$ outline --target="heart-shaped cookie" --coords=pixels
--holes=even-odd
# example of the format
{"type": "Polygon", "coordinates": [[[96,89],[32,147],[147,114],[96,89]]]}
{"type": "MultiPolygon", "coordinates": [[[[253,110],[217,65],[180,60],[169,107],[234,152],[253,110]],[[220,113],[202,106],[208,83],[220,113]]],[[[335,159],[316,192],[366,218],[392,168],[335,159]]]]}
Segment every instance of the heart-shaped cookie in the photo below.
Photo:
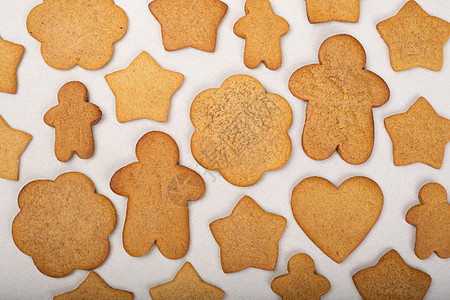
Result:
{"type": "Polygon", "coordinates": [[[377,183],[367,177],[355,177],[345,180],[338,189],[328,180],[318,177],[310,177],[301,181],[292,191],[291,204],[294,217],[300,227],[313,242],[318,247],[335,262],[340,263],[346,259],[358,246],[365,238],[378,219],[383,206],[383,194],[377,183]]]}

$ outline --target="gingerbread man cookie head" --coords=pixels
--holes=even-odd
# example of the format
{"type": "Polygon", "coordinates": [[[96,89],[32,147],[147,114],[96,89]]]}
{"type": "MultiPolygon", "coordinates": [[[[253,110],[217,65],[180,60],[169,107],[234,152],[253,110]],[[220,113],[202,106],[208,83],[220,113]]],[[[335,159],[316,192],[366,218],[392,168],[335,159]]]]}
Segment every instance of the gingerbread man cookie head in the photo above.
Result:
{"type": "Polygon", "coordinates": [[[252,11],[261,11],[263,10],[270,14],[272,13],[271,6],[270,2],[267,0],[247,0],[245,4],[245,10],[246,14],[252,13],[252,11]]]}
{"type": "Polygon", "coordinates": [[[422,204],[426,204],[437,205],[444,203],[447,203],[447,193],[444,187],[437,183],[428,183],[421,188],[419,192],[419,199],[422,204]]]}
{"type": "Polygon", "coordinates": [[[332,67],[335,66],[347,67],[353,69],[363,69],[366,63],[366,55],[364,49],[357,39],[349,35],[343,35],[333,36],[325,40],[322,44],[319,50],[319,62],[324,65],[332,67]]]}
{"type": "Polygon", "coordinates": [[[151,164],[156,161],[160,161],[169,164],[173,165],[177,164],[179,158],[179,154],[178,147],[175,142],[171,137],[164,133],[160,132],[149,132],[142,137],[138,142],[136,148],[136,155],[140,163],[151,164]],[[161,161],[161,157],[165,157],[163,161],[161,161]]]}
{"type": "Polygon", "coordinates": [[[76,81],[72,81],[74,82],[69,82],[65,84],[65,85],[61,87],[58,93],[58,102],[61,104],[66,105],[70,105],[70,103],[75,102],[86,102],[88,98],[88,91],[85,85],[80,82],[76,81]]]}

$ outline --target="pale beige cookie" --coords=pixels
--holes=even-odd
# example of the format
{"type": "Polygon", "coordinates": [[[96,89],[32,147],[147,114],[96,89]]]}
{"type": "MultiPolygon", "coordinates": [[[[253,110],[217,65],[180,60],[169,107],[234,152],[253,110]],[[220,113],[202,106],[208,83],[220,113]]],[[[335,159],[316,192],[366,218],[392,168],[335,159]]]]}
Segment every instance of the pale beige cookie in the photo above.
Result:
{"type": "Polygon", "coordinates": [[[274,279],[271,284],[271,289],[277,294],[281,296],[283,300],[307,300],[318,299],[329,291],[331,286],[329,281],[323,276],[314,273],[315,267],[314,261],[306,254],[301,253],[293,256],[288,263],[288,274],[279,276],[274,279]]]}
{"type": "Polygon", "coordinates": [[[17,44],[4,40],[0,38],[0,51],[1,55],[0,64],[0,92],[15,94],[17,87],[17,76],[16,71],[19,64],[23,55],[24,49],[22,45],[17,44]]]}
{"type": "Polygon", "coordinates": [[[234,24],[233,31],[238,36],[246,39],[244,54],[244,63],[249,68],[256,68],[262,61],[267,67],[272,70],[278,69],[281,65],[282,57],[280,38],[287,33],[289,29],[289,25],[286,20],[272,12],[271,5],[268,0],[247,0],[245,4],[245,10],[246,16],[242,17],[234,24]]]}
{"type": "Polygon", "coordinates": [[[205,185],[201,176],[194,171],[178,164],[179,158],[179,152],[176,142],[167,134],[157,131],[153,131],[144,135],[137,143],[136,150],[137,162],[130,164],[118,170],[113,176],[110,182],[111,189],[117,194],[128,197],[127,212],[123,232],[123,244],[126,252],[132,256],[143,256],[150,250],[155,243],[164,256],[171,259],[177,259],[183,257],[189,249],[190,238],[189,227],[189,216],[188,201],[194,201],[200,199],[205,191],[205,185]]]}
{"type": "Polygon", "coordinates": [[[402,299],[418,300],[424,298],[431,284],[432,279],[428,274],[419,270],[409,267],[395,250],[391,250],[382,257],[380,259],[376,265],[362,270],[353,275],[354,284],[364,300],[379,300],[402,299]]]}
{"type": "Polygon", "coordinates": [[[85,159],[89,158],[93,155],[95,147],[92,130],[92,126],[98,123],[102,116],[101,110],[95,105],[88,102],[88,93],[87,89],[83,83],[76,81],[72,81],[64,85],[58,92],[58,100],[59,104],[50,109],[44,116],[44,123],[55,128],[55,155],[59,161],[64,162],[70,160],[75,152],[80,158],[85,159]]]}
{"type": "Polygon", "coordinates": [[[427,14],[416,2],[411,0],[404,5],[397,15],[378,23],[376,27],[389,49],[390,60],[391,66],[394,71],[401,71],[417,67],[425,68],[434,71],[438,71],[442,68],[443,60],[443,48],[450,36],[450,23],[439,18],[427,14]]]}
{"type": "Polygon", "coordinates": [[[259,181],[265,172],[279,169],[286,164],[290,156],[292,148],[291,141],[287,132],[292,122],[292,111],[287,101],[279,95],[265,92],[264,88],[255,78],[245,75],[235,75],[226,79],[219,88],[205,90],[196,96],[191,106],[190,115],[195,131],[191,139],[191,149],[194,157],[200,165],[207,169],[219,171],[225,180],[235,185],[242,186],[252,185],[259,181]]]}
{"type": "Polygon", "coordinates": [[[29,183],[21,191],[18,198],[18,203],[20,211],[15,218],[12,225],[12,233],[15,244],[24,254],[31,256],[38,270],[44,274],[53,277],[62,277],[68,275],[75,269],[91,270],[101,265],[109,255],[110,246],[108,238],[116,226],[116,211],[111,201],[103,195],[95,193],[95,187],[92,181],[85,175],[75,172],[69,172],[58,176],[54,181],[48,180],[37,180],[29,183]]]}
{"type": "Polygon", "coordinates": [[[115,289],[108,286],[98,274],[94,272],[90,272],[86,279],[74,290],[57,296],[53,297],[54,300],[73,300],[77,299],[84,300],[99,300],[103,299],[118,300],[129,300],[133,299],[133,293],[131,292],[115,289]]]}
{"type": "Polygon", "coordinates": [[[295,219],[300,227],[316,246],[335,262],[340,263],[346,259],[360,244],[368,234],[377,221],[383,206],[383,194],[377,183],[367,177],[353,177],[345,181],[337,188],[329,181],[320,177],[309,177],[297,184],[292,193],[291,200],[292,211],[295,219]]]}
{"type": "Polygon", "coordinates": [[[217,300],[222,299],[225,294],[223,290],[203,281],[190,263],[186,262],[176,275],[172,281],[154,287],[149,290],[150,295],[153,300],[194,300],[192,299],[217,300]]]}
{"type": "Polygon", "coordinates": [[[399,166],[407,165],[419,162],[426,164],[436,169],[440,169],[442,165],[444,157],[446,144],[450,141],[450,120],[438,115],[433,108],[425,98],[421,97],[409,108],[407,112],[398,114],[385,118],[384,122],[387,131],[393,143],[393,155],[394,165],[399,166]]]}
{"type": "Polygon", "coordinates": [[[217,29],[221,21],[227,12],[228,6],[221,1],[217,0],[153,0],[148,6],[152,14],[160,24],[163,43],[165,50],[170,51],[190,47],[209,52],[214,52],[216,43],[217,29]]]}
{"type": "Polygon", "coordinates": [[[30,134],[11,128],[4,120],[0,115],[0,177],[11,180],[18,180],[19,159],[22,153],[30,141],[32,137],[30,134]]]}
{"type": "Polygon", "coordinates": [[[225,273],[237,272],[250,267],[271,271],[275,268],[278,257],[278,243],[284,231],[287,222],[284,217],[274,214],[265,212],[252,198],[245,196],[237,203],[230,216],[213,221],[210,225],[211,231],[216,241],[220,247],[220,252],[222,268],[225,273]]]}
{"type": "Polygon", "coordinates": [[[374,141],[374,124],[372,112],[372,108],[381,106],[388,101],[390,94],[389,88],[382,78],[370,71],[364,69],[366,62],[366,55],[363,47],[356,39],[348,35],[335,35],[325,40],[319,48],[319,64],[315,64],[304,66],[293,73],[289,81],[289,88],[292,94],[298,98],[308,101],[306,112],[306,119],[302,136],[302,145],[305,152],[310,158],[317,160],[323,160],[328,158],[337,150],[342,159],[351,164],[361,164],[368,160],[372,152],[374,141]]]}
{"type": "Polygon", "coordinates": [[[163,122],[167,121],[171,97],[180,86],[183,81],[184,76],[180,73],[162,69],[147,52],[143,51],[126,69],[115,72],[104,76],[116,99],[116,113],[118,122],[125,122],[142,118],[146,118],[154,121],[163,122]]]}
{"type": "Polygon", "coordinates": [[[33,8],[30,12],[27,19],[27,27],[29,34],[41,43],[41,53],[44,60],[51,67],[62,70],[69,69],[76,65],[89,70],[99,69],[109,61],[113,53],[113,43],[121,39],[126,32],[128,20],[124,11],[111,0],[78,0],[74,1],[44,0],[43,3],[33,8]]]}
{"type": "Polygon", "coordinates": [[[447,200],[447,193],[444,187],[437,183],[428,183],[421,188],[419,192],[419,200],[422,203],[411,208],[406,215],[406,221],[410,224],[416,226],[415,254],[421,259],[427,259],[434,251],[438,257],[445,259],[450,257],[450,206],[447,200]]]}
{"type": "Polygon", "coordinates": [[[310,23],[320,23],[332,21],[346,22],[355,23],[359,21],[360,7],[359,0],[306,0],[307,17],[310,23]]]}

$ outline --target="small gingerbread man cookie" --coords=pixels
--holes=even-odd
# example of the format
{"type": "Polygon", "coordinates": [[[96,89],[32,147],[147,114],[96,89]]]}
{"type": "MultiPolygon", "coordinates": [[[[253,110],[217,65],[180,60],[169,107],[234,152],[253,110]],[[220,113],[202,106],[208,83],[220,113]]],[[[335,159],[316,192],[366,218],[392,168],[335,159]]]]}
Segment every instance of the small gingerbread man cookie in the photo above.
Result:
{"type": "Polygon", "coordinates": [[[70,160],[74,152],[82,159],[90,158],[94,152],[94,142],[92,130],[92,126],[99,122],[102,116],[101,110],[95,105],[87,102],[88,98],[88,92],[83,83],[74,81],[66,84],[59,90],[58,95],[59,104],[48,111],[44,117],[44,122],[50,126],[55,127],[55,154],[58,160],[64,162],[70,160]]]}
{"type": "Polygon", "coordinates": [[[450,257],[450,206],[447,200],[447,193],[444,187],[437,183],[428,183],[421,188],[419,192],[419,200],[422,203],[411,208],[406,215],[406,221],[410,224],[416,226],[416,233],[415,252],[418,258],[426,260],[434,251],[438,257],[446,259],[450,257]]]}
{"type": "Polygon", "coordinates": [[[247,0],[245,4],[245,9],[246,15],[238,20],[233,27],[234,33],[238,36],[246,39],[244,54],[244,62],[247,67],[252,69],[255,68],[262,62],[271,70],[277,69],[281,66],[282,56],[280,41],[281,36],[285,35],[289,29],[289,25],[286,20],[272,12],[271,5],[268,0],[247,0]]]}

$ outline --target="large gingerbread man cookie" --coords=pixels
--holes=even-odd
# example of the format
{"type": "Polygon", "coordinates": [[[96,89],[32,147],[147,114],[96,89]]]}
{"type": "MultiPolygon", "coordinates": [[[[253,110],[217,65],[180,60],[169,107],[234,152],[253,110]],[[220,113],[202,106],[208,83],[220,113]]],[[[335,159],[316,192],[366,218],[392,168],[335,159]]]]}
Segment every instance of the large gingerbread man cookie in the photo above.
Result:
{"type": "Polygon", "coordinates": [[[364,69],[366,62],[365,52],[361,44],[354,38],[348,35],[337,35],[329,38],[323,42],[319,50],[319,64],[307,65],[294,72],[289,81],[289,88],[293,95],[308,102],[302,140],[303,149],[308,156],[316,160],[323,160],[329,157],[337,150],[343,160],[351,164],[362,164],[370,157],[374,142],[374,128],[372,108],[383,105],[388,101],[390,93],[387,84],[376,74],[364,69]]]}
{"type": "Polygon", "coordinates": [[[110,184],[112,190],[117,194],[128,197],[128,205],[123,234],[123,242],[125,250],[132,256],[143,256],[150,250],[155,242],[162,254],[167,258],[176,259],[183,257],[188,250],[190,241],[189,226],[189,212],[187,202],[200,199],[205,191],[205,185],[201,176],[194,171],[178,164],[179,158],[179,151],[176,143],[169,135],[156,131],[145,134],[138,142],[136,148],[136,154],[138,161],[122,168],[113,175],[110,184]]]}

